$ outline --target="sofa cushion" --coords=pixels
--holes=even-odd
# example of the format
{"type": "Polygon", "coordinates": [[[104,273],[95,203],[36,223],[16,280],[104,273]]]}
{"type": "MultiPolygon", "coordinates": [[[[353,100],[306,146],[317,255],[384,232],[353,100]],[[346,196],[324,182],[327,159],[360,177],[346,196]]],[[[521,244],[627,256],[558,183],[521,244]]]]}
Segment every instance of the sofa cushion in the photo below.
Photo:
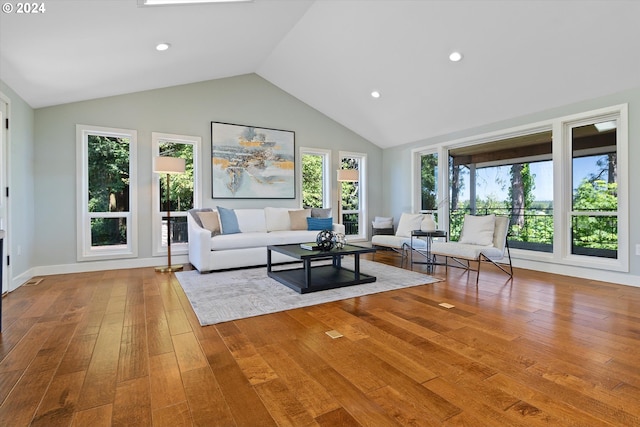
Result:
{"type": "Polygon", "coordinates": [[[266,252],[266,246],[269,245],[269,233],[263,232],[246,232],[248,233],[224,234],[219,235],[211,238],[211,250],[215,251],[220,250],[239,249],[257,247],[265,247],[266,252]]]}
{"type": "Polygon", "coordinates": [[[319,231],[327,229],[332,231],[333,225],[333,218],[316,218],[310,217],[306,218],[307,222],[307,230],[319,231]]]}
{"type": "Polygon", "coordinates": [[[211,231],[212,235],[220,234],[221,230],[220,226],[219,215],[217,211],[202,211],[200,212],[195,212],[197,217],[200,221],[200,225],[207,230],[211,231]]]}
{"type": "Polygon", "coordinates": [[[278,231],[269,233],[269,245],[290,244],[295,244],[302,243],[315,242],[318,232],[319,231],[297,230],[293,230],[289,231],[278,231]]]}
{"type": "Polygon", "coordinates": [[[432,254],[470,260],[477,260],[481,252],[482,253],[491,259],[498,260],[503,257],[503,253],[498,248],[492,247],[482,246],[474,244],[466,244],[458,242],[437,242],[433,241],[431,249],[432,254]]]}
{"type": "Polygon", "coordinates": [[[299,210],[289,210],[290,224],[290,230],[307,230],[307,219],[311,214],[311,209],[303,209],[299,210]]]}
{"type": "MultiPolygon", "coordinates": [[[[403,246],[410,247],[411,243],[411,238],[407,237],[391,235],[374,235],[371,240],[373,245],[375,246],[392,247],[390,248],[402,249],[403,246]]],[[[427,248],[427,241],[417,238],[413,238],[413,248],[422,250],[427,248]]]]}
{"type": "Polygon", "coordinates": [[[493,246],[495,222],[495,215],[491,214],[492,215],[481,216],[465,215],[464,219],[462,232],[458,243],[486,246],[493,246]]]}
{"type": "Polygon", "coordinates": [[[264,209],[234,209],[238,222],[239,228],[242,233],[251,232],[267,232],[266,225],[264,209]]]}
{"type": "Polygon", "coordinates": [[[285,208],[265,207],[264,209],[266,224],[267,231],[272,232],[270,231],[290,230],[291,227],[289,213],[290,208],[285,208]]]}
{"type": "Polygon", "coordinates": [[[332,209],[330,208],[312,208],[311,211],[311,217],[318,218],[328,218],[332,217],[332,209]]]}
{"type": "Polygon", "coordinates": [[[376,216],[372,222],[372,224],[373,228],[377,228],[381,229],[388,228],[392,228],[393,226],[393,217],[382,217],[376,216]]]}
{"type": "Polygon", "coordinates": [[[317,231],[300,230],[289,230],[285,231],[265,232],[251,232],[235,234],[222,234],[211,238],[211,248],[213,251],[251,248],[256,247],[264,247],[266,252],[266,246],[270,245],[291,244],[305,243],[315,241],[317,235],[317,231]]]}
{"type": "Polygon", "coordinates": [[[217,205],[217,209],[219,214],[221,229],[222,234],[234,234],[241,233],[241,231],[238,224],[238,220],[234,210],[221,207],[217,205]]]}
{"type": "Polygon", "coordinates": [[[423,214],[416,214],[402,213],[396,232],[396,236],[403,237],[410,237],[412,231],[421,229],[421,223],[423,218],[423,214]]]}

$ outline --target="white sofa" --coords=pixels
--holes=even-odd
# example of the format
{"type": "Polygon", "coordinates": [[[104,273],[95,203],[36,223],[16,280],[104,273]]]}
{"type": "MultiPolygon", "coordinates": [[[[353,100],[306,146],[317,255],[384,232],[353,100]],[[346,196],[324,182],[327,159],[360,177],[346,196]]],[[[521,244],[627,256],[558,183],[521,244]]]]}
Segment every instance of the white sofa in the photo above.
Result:
{"type": "MultiPolygon", "coordinates": [[[[188,233],[189,261],[200,273],[227,269],[254,266],[267,265],[267,245],[314,242],[319,231],[325,228],[309,229],[309,221],[313,222],[311,228],[318,228],[320,222],[330,223],[333,231],[337,233],[345,233],[344,225],[332,223],[327,217],[328,210],[295,209],[267,207],[256,209],[192,209],[187,213],[188,233]],[[229,216],[236,218],[237,224],[229,220],[229,216]],[[317,211],[318,215],[310,216],[317,211]],[[325,218],[319,216],[324,214],[325,218]]],[[[296,259],[273,251],[272,256],[272,263],[292,262],[296,259]]]]}

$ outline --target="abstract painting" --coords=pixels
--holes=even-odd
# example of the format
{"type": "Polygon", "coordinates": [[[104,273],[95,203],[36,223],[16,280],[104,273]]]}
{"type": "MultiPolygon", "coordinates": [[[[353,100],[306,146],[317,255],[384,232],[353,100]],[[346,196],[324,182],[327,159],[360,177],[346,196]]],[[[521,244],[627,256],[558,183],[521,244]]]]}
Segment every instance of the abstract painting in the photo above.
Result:
{"type": "Polygon", "coordinates": [[[211,122],[212,154],[212,197],[246,199],[256,198],[291,199],[295,198],[295,133],[290,131],[216,122],[211,122]]]}

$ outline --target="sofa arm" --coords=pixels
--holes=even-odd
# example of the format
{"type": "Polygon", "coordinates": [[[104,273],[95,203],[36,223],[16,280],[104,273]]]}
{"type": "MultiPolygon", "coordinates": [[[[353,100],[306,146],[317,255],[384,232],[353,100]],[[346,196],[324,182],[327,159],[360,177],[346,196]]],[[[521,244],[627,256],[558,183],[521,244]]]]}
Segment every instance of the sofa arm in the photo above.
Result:
{"type": "Polygon", "coordinates": [[[345,234],[345,226],[342,224],[337,223],[333,223],[333,232],[345,234]]]}
{"type": "Polygon", "coordinates": [[[199,226],[189,213],[187,216],[188,226],[188,254],[190,263],[200,272],[211,270],[210,264],[211,242],[211,233],[210,231],[199,226]]]}

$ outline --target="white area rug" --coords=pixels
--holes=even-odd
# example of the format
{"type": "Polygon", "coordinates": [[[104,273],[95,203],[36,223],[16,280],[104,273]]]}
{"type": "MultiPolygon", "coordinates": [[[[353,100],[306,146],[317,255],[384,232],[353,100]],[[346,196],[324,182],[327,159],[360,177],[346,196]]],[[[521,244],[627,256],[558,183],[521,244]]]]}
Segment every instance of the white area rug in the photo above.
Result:
{"type": "MultiPolygon", "coordinates": [[[[194,270],[175,273],[191,304],[202,326],[297,308],[413,286],[437,282],[440,280],[431,276],[367,260],[360,260],[361,272],[378,277],[376,282],[304,294],[300,294],[267,276],[266,267],[201,274],[194,270]]],[[[352,268],[353,261],[346,257],[342,262],[343,267],[352,268]]],[[[284,266],[275,266],[274,270],[282,269],[284,266]]],[[[297,268],[300,264],[294,264],[289,268],[297,268]]]]}

